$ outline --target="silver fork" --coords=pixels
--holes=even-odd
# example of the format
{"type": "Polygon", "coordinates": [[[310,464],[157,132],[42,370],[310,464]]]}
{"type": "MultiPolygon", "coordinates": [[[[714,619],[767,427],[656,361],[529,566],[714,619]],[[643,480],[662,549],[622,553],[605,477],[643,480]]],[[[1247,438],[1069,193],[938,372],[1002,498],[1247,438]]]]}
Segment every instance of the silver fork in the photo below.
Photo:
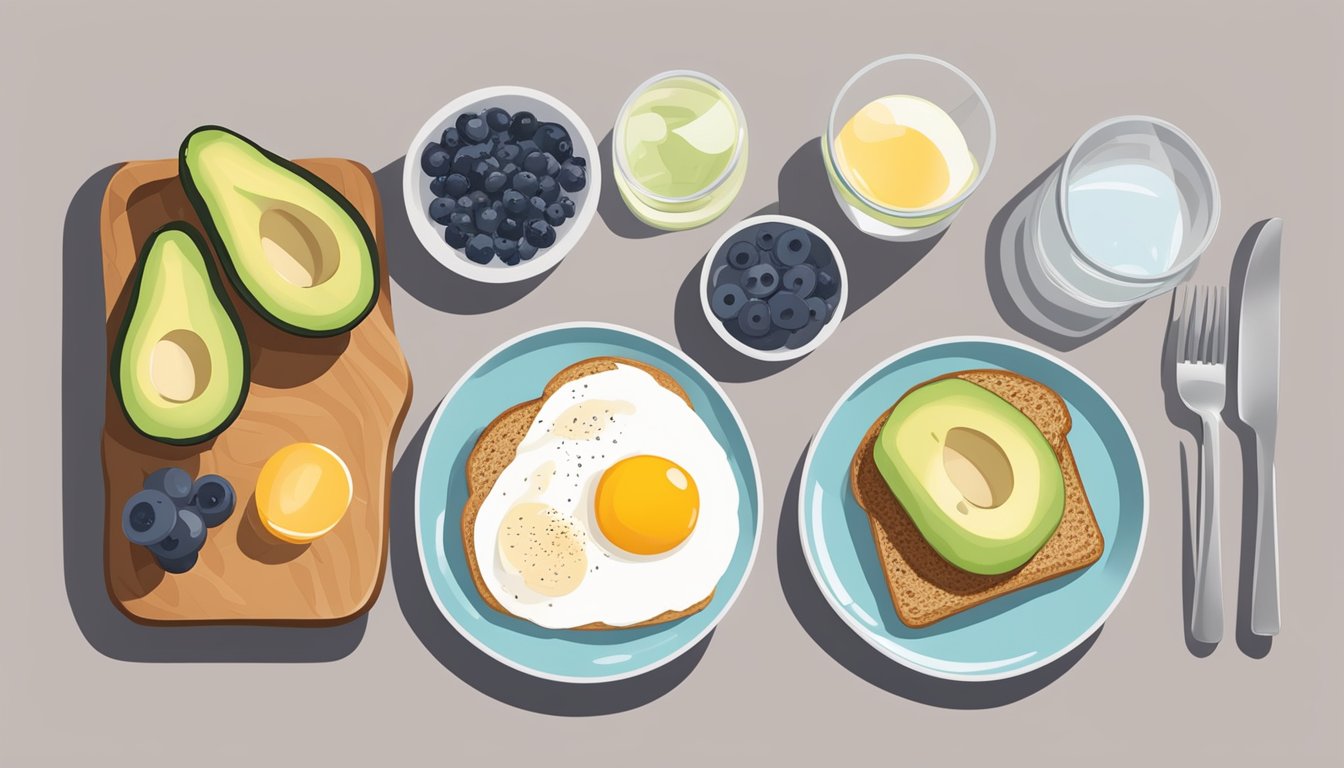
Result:
{"type": "Polygon", "coordinates": [[[1184,286],[1173,298],[1171,324],[1175,329],[1176,390],[1184,404],[1202,420],[1202,435],[1195,435],[1200,444],[1199,476],[1200,486],[1198,505],[1194,595],[1191,617],[1191,633],[1195,640],[1205,643],[1218,643],[1223,636],[1223,612],[1218,492],[1219,484],[1219,441],[1222,412],[1226,395],[1226,362],[1228,315],[1228,292],[1226,287],[1184,286]]]}

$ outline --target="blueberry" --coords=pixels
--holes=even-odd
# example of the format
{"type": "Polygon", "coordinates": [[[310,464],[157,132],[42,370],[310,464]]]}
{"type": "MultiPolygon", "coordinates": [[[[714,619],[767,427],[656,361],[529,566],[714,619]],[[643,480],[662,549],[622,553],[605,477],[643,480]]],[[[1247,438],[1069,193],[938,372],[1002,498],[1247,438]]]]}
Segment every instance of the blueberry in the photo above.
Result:
{"type": "Polygon", "coordinates": [[[749,299],[743,306],[737,317],[738,326],[742,333],[751,337],[763,336],[771,330],[770,312],[767,303],[759,299],[749,299]]]}
{"type": "Polygon", "coordinates": [[[546,175],[547,165],[547,155],[539,151],[535,151],[530,153],[523,158],[522,165],[523,169],[538,176],[546,175]]]}
{"type": "Polygon", "coordinates": [[[507,265],[511,266],[517,264],[519,260],[518,249],[518,243],[516,238],[512,238],[496,233],[493,239],[493,245],[496,255],[507,265]]]}
{"type": "Polygon", "coordinates": [[[586,167],[586,159],[580,156],[573,156],[567,161],[581,167],[586,167]]]}
{"type": "Polygon", "coordinates": [[[475,207],[475,203],[472,197],[468,194],[464,194],[455,201],[455,208],[456,212],[465,213],[469,214],[473,212],[475,207]]]}
{"type": "Polygon", "coordinates": [[[512,117],[506,110],[496,107],[490,107],[483,114],[485,122],[491,132],[498,132],[507,131],[510,127],[512,121],[512,117]]]}
{"type": "Polygon", "coordinates": [[[475,221],[478,231],[484,234],[493,234],[497,229],[502,218],[499,212],[490,207],[486,207],[477,212],[475,221]]]}
{"type": "Polygon", "coordinates": [[[235,507],[236,498],[232,485],[225,479],[217,475],[205,475],[197,479],[192,490],[191,506],[201,517],[208,527],[215,527],[228,519],[235,507]]]}
{"type": "Polygon", "coordinates": [[[537,142],[529,138],[517,142],[522,156],[525,158],[533,152],[540,152],[541,149],[537,142]]]}
{"type": "Polygon", "coordinates": [[[775,253],[776,257],[784,264],[791,267],[801,264],[808,258],[811,250],[811,237],[807,232],[799,228],[791,228],[779,236],[776,242],[775,253]]]}
{"type": "Polygon", "coordinates": [[[513,115],[508,129],[511,136],[518,140],[524,140],[531,139],[538,130],[539,123],[536,117],[532,113],[525,111],[520,111],[513,115]]]}
{"type": "Polygon", "coordinates": [[[494,257],[493,240],[491,235],[480,233],[471,237],[466,245],[465,252],[468,259],[479,264],[486,264],[494,257]]]}
{"type": "Polygon", "coordinates": [[[449,226],[458,228],[465,232],[475,234],[475,220],[473,214],[468,211],[463,211],[459,209],[450,215],[449,226]]]}
{"type": "Polygon", "coordinates": [[[511,186],[513,177],[522,170],[515,162],[508,162],[501,165],[500,172],[504,174],[508,180],[510,186],[511,186]]]}
{"type": "Polygon", "coordinates": [[[528,207],[524,215],[526,219],[544,218],[545,209],[548,205],[545,200],[538,196],[531,196],[528,201],[528,207]]]}
{"type": "Polygon", "coordinates": [[[831,317],[831,308],[824,299],[814,296],[805,299],[805,303],[808,308],[811,320],[819,320],[824,323],[831,317]]]}
{"type": "Polygon", "coordinates": [[[812,295],[817,283],[817,271],[809,264],[799,264],[788,269],[781,278],[783,288],[793,292],[802,298],[806,298],[812,295]]]}
{"type": "Polygon", "coordinates": [[[768,304],[773,324],[778,327],[793,331],[803,327],[811,318],[811,311],[804,299],[788,290],[778,292],[769,298],[768,304]]]}
{"type": "Polygon", "coordinates": [[[456,224],[450,223],[445,227],[445,240],[453,249],[461,249],[465,247],[470,236],[470,234],[456,224]]]}
{"type": "Polygon", "coordinates": [[[566,219],[563,207],[557,202],[548,206],[545,212],[545,221],[553,227],[557,227],[563,224],[566,219]]]}
{"type": "Polygon", "coordinates": [[[521,193],[529,196],[537,193],[539,189],[539,184],[538,177],[534,174],[525,170],[516,175],[513,180],[513,188],[521,193]]]}
{"type": "Polygon", "coordinates": [[[829,298],[837,293],[839,289],[839,281],[836,275],[830,270],[826,268],[816,270],[816,286],[813,294],[824,299],[829,298]]]}
{"type": "Polygon", "coordinates": [[[481,160],[493,159],[494,147],[493,143],[488,141],[482,143],[469,145],[459,149],[455,156],[455,161],[460,158],[468,158],[474,161],[481,160]]]}
{"type": "Polygon", "coordinates": [[[441,136],[440,145],[451,154],[463,146],[463,141],[456,127],[451,125],[442,132],[441,136]]]}
{"type": "Polygon", "coordinates": [[[746,294],[739,285],[732,283],[724,283],[715,288],[711,297],[711,308],[714,314],[721,319],[730,320],[737,317],[747,302],[746,294]]]}
{"type": "Polygon", "coordinates": [[[756,349],[767,351],[777,350],[787,345],[794,332],[773,326],[764,335],[754,337],[748,336],[741,339],[746,345],[756,349]]]}
{"type": "Polygon", "coordinates": [[[543,158],[545,161],[544,175],[554,177],[558,175],[562,167],[561,163],[550,153],[543,153],[543,158]]]}
{"type": "Polygon", "coordinates": [[[555,123],[544,123],[539,126],[535,139],[544,152],[548,152],[558,159],[564,161],[572,155],[572,144],[569,134],[563,126],[555,123]]]}
{"type": "Polygon", "coordinates": [[[520,214],[527,210],[528,206],[528,197],[517,190],[511,189],[504,191],[501,197],[504,207],[509,213],[520,214]]]}
{"type": "Polygon", "coordinates": [[[454,125],[458,133],[462,136],[465,142],[465,127],[467,122],[474,118],[480,117],[477,113],[469,112],[464,112],[459,114],[455,120],[454,125]]]}
{"type": "Polygon", "coordinates": [[[503,204],[501,200],[496,199],[491,201],[489,208],[499,213],[503,216],[506,212],[504,208],[503,204]]]}
{"type": "Polygon", "coordinates": [[[483,187],[488,194],[494,194],[499,192],[505,188],[509,183],[509,177],[500,171],[492,171],[485,176],[483,187]]]}
{"type": "Polygon", "coordinates": [[[422,171],[432,177],[436,177],[447,174],[453,163],[453,156],[438,143],[430,142],[422,153],[421,162],[422,171]]]}
{"type": "Polygon", "coordinates": [[[537,195],[543,199],[548,205],[554,203],[558,200],[561,191],[555,179],[550,176],[541,176],[538,181],[539,187],[537,195]]]}
{"type": "Polygon", "coordinates": [[[465,177],[470,174],[478,159],[468,154],[466,148],[458,152],[452,161],[450,168],[452,173],[461,175],[465,177]]]}
{"type": "Polygon", "coordinates": [[[566,192],[578,192],[586,186],[586,170],[582,162],[577,162],[581,158],[572,158],[561,165],[557,178],[560,185],[566,192]]]}
{"type": "Polygon", "coordinates": [[[174,559],[163,558],[156,554],[155,559],[158,564],[165,572],[175,574],[181,574],[186,572],[193,568],[198,561],[199,557],[198,552],[193,552],[182,557],[174,559]]]}
{"type": "Polygon", "coordinates": [[[732,243],[727,252],[727,263],[737,269],[744,270],[757,264],[761,256],[753,242],[743,240],[732,243]]]}
{"type": "Polygon", "coordinates": [[[157,543],[149,547],[150,551],[158,557],[167,560],[175,560],[184,558],[200,550],[206,540],[206,526],[202,517],[196,510],[187,508],[177,510],[175,524],[170,534],[157,543]]]}
{"type": "Polygon", "coordinates": [[[526,261],[534,257],[539,250],[537,246],[529,242],[525,239],[518,240],[518,251],[520,259],[526,261]]]}
{"type": "Polygon", "coordinates": [[[431,219],[437,223],[444,225],[448,224],[450,216],[455,210],[455,201],[449,198],[443,197],[436,197],[428,207],[428,214],[431,219]]]}
{"type": "Polygon", "coordinates": [[[131,543],[143,546],[149,546],[159,542],[169,535],[177,521],[177,506],[167,494],[157,489],[145,489],[131,496],[124,505],[122,516],[122,528],[126,537],[131,543]]]}
{"type": "Polygon", "coordinates": [[[558,204],[561,205],[567,218],[573,218],[576,214],[576,206],[573,200],[567,196],[563,196],[558,200],[558,204]]]}
{"type": "Polygon", "coordinates": [[[491,202],[490,196],[481,190],[474,190],[468,194],[472,202],[473,209],[477,210],[489,207],[491,202]]]}
{"type": "Polygon", "coordinates": [[[463,138],[473,143],[479,143],[487,141],[490,137],[490,130],[485,120],[479,116],[471,116],[465,122],[459,121],[458,128],[463,138]]]}
{"type": "Polygon", "coordinates": [[[757,231],[756,240],[757,247],[761,250],[769,251],[774,249],[775,245],[775,234],[769,227],[762,227],[757,231]]]}
{"type": "Polygon", "coordinates": [[[502,143],[495,151],[493,156],[502,164],[513,163],[517,163],[522,156],[521,151],[517,144],[511,143],[502,143]]]}
{"type": "Polygon", "coordinates": [[[506,216],[500,220],[499,225],[497,230],[497,234],[508,238],[517,239],[523,235],[523,224],[521,220],[513,216],[506,216]]]}
{"type": "Polygon", "coordinates": [[[184,503],[190,499],[192,479],[188,472],[182,469],[174,467],[164,467],[147,476],[142,486],[145,489],[161,491],[176,503],[184,503]]]}
{"type": "Polygon", "coordinates": [[[754,298],[767,298],[776,292],[779,287],[779,274],[773,265],[765,263],[760,263],[747,269],[744,273],[742,279],[742,286],[748,295],[754,298]]]}
{"type": "Polygon", "coordinates": [[[448,175],[436,177],[430,181],[429,188],[431,193],[438,197],[456,197],[459,195],[453,194],[449,195],[448,188],[448,175]]]}
{"type": "Polygon", "coordinates": [[[556,234],[552,226],[542,219],[531,219],[526,223],[524,228],[526,241],[540,248],[548,248],[555,242],[556,234]]]}

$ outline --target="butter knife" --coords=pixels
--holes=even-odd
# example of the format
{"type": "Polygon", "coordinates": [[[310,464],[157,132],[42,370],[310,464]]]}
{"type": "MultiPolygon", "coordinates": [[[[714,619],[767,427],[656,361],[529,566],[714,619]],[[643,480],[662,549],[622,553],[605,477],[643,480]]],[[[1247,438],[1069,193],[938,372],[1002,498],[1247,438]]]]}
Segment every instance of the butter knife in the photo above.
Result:
{"type": "Polygon", "coordinates": [[[1238,417],[1254,432],[1259,495],[1257,503],[1250,623],[1252,633],[1266,636],[1279,634],[1280,626],[1278,571],[1278,554],[1274,463],[1279,391],[1280,345],[1280,255],[1282,220],[1274,217],[1263,225],[1252,247],[1245,272],[1239,316],[1237,390],[1238,417]]]}

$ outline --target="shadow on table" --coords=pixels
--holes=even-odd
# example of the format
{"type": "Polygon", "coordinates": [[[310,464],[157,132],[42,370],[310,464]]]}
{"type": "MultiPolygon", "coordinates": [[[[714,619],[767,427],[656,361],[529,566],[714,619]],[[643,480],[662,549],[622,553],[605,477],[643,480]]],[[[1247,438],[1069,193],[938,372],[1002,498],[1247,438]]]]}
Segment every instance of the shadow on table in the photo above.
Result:
{"type": "MultiPolygon", "coordinates": [[[[751,215],[787,215],[807,221],[826,233],[834,242],[844,262],[848,279],[847,308],[841,323],[845,322],[914,267],[940,240],[945,232],[917,242],[894,243],[874,238],[858,230],[836,203],[821,155],[819,138],[813,138],[799,147],[784,165],[778,179],[778,201],[762,208],[751,215]]],[[[799,359],[777,362],[755,360],[731,348],[715,333],[704,313],[700,296],[700,275],[707,253],[689,272],[679,288],[675,305],[675,327],[679,345],[717,379],[728,382],[754,381],[773,375],[795,364],[799,359]]]]}
{"type": "Polygon", "coordinates": [[[1269,219],[1252,225],[1239,244],[1234,256],[1229,289],[1230,296],[1228,346],[1228,397],[1224,414],[1227,425],[1236,435],[1240,444],[1242,463],[1242,514],[1241,518],[1236,638],[1238,646],[1246,656],[1258,659],[1266,657],[1272,648],[1273,637],[1254,634],[1251,629],[1252,590],[1257,532],[1258,499],[1260,493],[1255,432],[1239,417],[1235,394],[1238,390],[1240,371],[1239,348],[1240,319],[1249,260],[1257,238],[1269,219]]]}
{"type": "Polygon", "coordinates": [[[780,583],[791,610],[810,637],[834,660],[865,681],[888,692],[916,702],[951,709],[985,709],[1006,705],[1029,697],[1052,683],[1075,665],[1096,641],[1102,630],[1098,629],[1076,648],[1042,668],[1009,679],[972,682],[941,679],[920,673],[887,657],[871,646],[842,621],[823,596],[805,560],[796,519],[802,471],[806,454],[806,449],[794,469],[784,500],[778,534],[777,553],[780,583]]]}
{"type": "Polygon", "coordinates": [[[100,451],[105,408],[107,355],[100,239],[100,210],[104,191],[119,165],[100,170],[81,185],[68,206],[63,233],[62,366],[62,508],[64,577],[68,601],[83,636],[99,653],[117,660],[143,662],[319,662],[344,658],[358,646],[366,632],[366,615],[336,627],[219,625],[159,626],[136,623],[114,606],[107,589],[104,573],[105,502],[100,451]]]}
{"type": "Polygon", "coordinates": [[[418,463],[432,416],[421,425],[394,468],[391,493],[391,563],[396,595],[405,619],[429,652],[448,670],[475,689],[511,706],[539,713],[566,716],[589,716],[615,713],[640,707],[665,695],[682,682],[699,663],[713,637],[713,631],[688,651],[659,668],[633,678],[605,683],[575,684],[540,679],[502,664],[476,647],[447,622],[429,591],[421,566],[415,530],[415,488],[418,463]]]}
{"type": "Polygon", "coordinates": [[[405,208],[403,190],[403,167],[405,160],[403,156],[375,172],[374,177],[382,201],[387,268],[393,280],[421,303],[443,312],[466,315],[490,312],[510,305],[527,295],[555,271],[555,267],[534,277],[511,283],[492,284],[474,281],[455,273],[436,260],[425,248],[411,228],[405,208]]]}
{"type": "Polygon", "coordinates": [[[1031,218],[1046,182],[1064,161],[1060,158],[1037,176],[995,215],[988,230],[985,249],[985,267],[990,294],[998,312],[1008,325],[1020,333],[1062,351],[1072,350],[1100,336],[1134,312],[1142,302],[1104,319],[1083,316],[1053,303],[1045,294],[1039,282],[1048,278],[1032,269],[1029,259],[1038,259],[1031,242],[1033,222],[1031,218]]]}

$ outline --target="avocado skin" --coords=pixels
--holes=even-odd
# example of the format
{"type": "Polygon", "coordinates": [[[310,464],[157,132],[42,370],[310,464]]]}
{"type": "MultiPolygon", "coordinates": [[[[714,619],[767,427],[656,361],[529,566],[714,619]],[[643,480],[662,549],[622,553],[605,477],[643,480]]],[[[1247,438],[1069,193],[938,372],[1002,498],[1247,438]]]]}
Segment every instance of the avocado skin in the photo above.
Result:
{"type": "Polygon", "coordinates": [[[183,446],[202,443],[217,437],[235,421],[247,400],[250,380],[250,359],[248,342],[239,316],[224,292],[224,287],[201,234],[186,221],[173,221],[154,230],[146,240],[138,256],[134,273],[130,279],[131,289],[121,326],[115,339],[109,367],[109,376],[117,402],[126,420],[138,434],[160,443],[183,446]],[[170,231],[177,231],[187,236],[202,254],[209,280],[217,301],[233,325],[243,349],[241,360],[243,386],[239,397],[232,409],[217,427],[197,437],[184,439],[166,438],[150,434],[142,430],[126,407],[118,373],[134,310],[138,303],[149,253],[159,236],[170,231]]]}
{"type": "Polygon", "coordinates": [[[237,132],[219,125],[207,124],[193,129],[184,139],[179,148],[178,162],[180,179],[186,195],[195,211],[224,271],[240,297],[256,312],[273,325],[295,335],[317,338],[335,336],[348,332],[364,320],[376,305],[381,291],[381,268],[377,243],[365,219],[346,198],[325,181],[297,164],[270,151],[237,132]],[[316,331],[293,324],[267,310],[246,286],[236,271],[233,260],[193,179],[186,158],[188,146],[192,138],[203,131],[217,131],[229,134],[254,148],[268,160],[292,172],[329,197],[352,218],[369,251],[373,278],[372,291],[367,304],[348,324],[330,330],[316,331]]]}

